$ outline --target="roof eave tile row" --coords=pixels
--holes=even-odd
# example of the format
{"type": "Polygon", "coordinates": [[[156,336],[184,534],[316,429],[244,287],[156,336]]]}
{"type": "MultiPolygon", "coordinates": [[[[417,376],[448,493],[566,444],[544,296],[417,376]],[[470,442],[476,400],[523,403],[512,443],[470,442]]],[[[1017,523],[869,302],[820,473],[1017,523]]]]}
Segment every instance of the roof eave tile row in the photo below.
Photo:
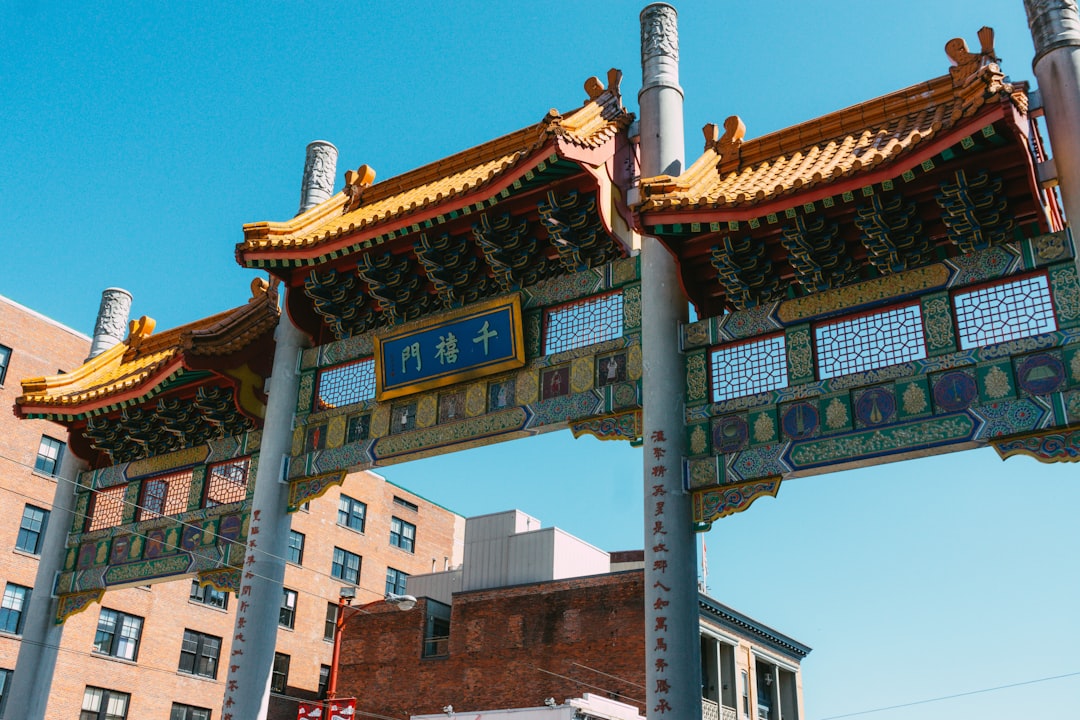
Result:
{"type": "Polygon", "coordinates": [[[595,78],[590,78],[585,86],[589,96],[583,106],[563,116],[553,109],[538,123],[382,182],[363,187],[350,187],[313,209],[285,223],[252,223],[244,226],[245,240],[237,248],[237,259],[249,267],[257,256],[280,252],[299,251],[325,245],[345,236],[371,232],[374,228],[403,223],[423,212],[443,208],[449,210],[464,204],[461,200],[510,177],[514,170],[529,158],[545,158],[556,149],[556,138],[573,147],[591,150],[602,146],[628,127],[634,118],[622,106],[618,85],[621,73],[611,71],[607,89],[595,78]]]}

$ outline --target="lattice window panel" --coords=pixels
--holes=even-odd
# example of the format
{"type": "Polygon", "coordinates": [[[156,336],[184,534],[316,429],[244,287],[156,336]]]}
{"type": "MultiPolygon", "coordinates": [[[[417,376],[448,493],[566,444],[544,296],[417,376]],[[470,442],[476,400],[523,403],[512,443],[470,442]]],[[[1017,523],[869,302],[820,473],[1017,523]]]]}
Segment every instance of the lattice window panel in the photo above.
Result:
{"type": "Polygon", "coordinates": [[[93,492],[86,527],[86,532],[117,526],[122,523],[124,512],[124,497],[127,485],[121,485],[93,492]]]}
{"type": "Polygon", "coordinates": [[[249,457],[237,460],[208,466],[206,484],[206,497],[205,506],[209,507],[242,501],[246,498],[250,461],[249,457]]]}
{"type": "Polygon", "coordinates": [[[825,379],[884,367],[927,357],[920,305],[912,304],[874,313],[865,314],[818,326],[815,331],[819,378],[825,379]]]}
{"type": "Polygon", "coordinates": [[[953,300],[961,349],[985,346],[1053,331],[1057,329],[1047,277],[1043,274],[1030,277],[986,286],[954,294],[953,300]]]}
{"type": "Polygon", "coordinates": [[[138,521],[150,519],[163,515],[167,516],[180,514],[186,511],[194,472],[190,469],[144,479],[142,483],[140,506],[137,516],[138,521]]]}
{"type": "Polygon", "coordinates": [[[544,354],[549,355],[621,337],[623,333],[623,295],[619,292],[584,299],[549,309],[546,313],[544,327],[544,354]]]}
{"type": "Polygon", "coordinates": [[[711,384],[713,401],[718,402],[738,397],[785,387],[788,383],[785,339],[783,334],[759,340],[719,347],[712,352],[710,362],[711,384]]]}
{"type": "Polygon", "coordinates": [[[375,398],[375,364],[373,358],[367,358],[323,370],[318,374],[318,390],[316,400],[316,409],[320,410],[346,406],[375,398]]]}

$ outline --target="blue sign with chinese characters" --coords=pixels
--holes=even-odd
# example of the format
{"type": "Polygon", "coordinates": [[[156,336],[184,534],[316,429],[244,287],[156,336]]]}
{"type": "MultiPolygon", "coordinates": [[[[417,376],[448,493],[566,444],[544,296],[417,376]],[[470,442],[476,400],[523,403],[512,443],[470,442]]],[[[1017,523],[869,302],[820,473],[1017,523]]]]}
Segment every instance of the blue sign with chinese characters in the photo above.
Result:
{"type": "Polygon", "coordinates": [[[375,337],[377,399],[382,400],[409,394],[523,366],[525,361],[519,296],[475,304],[423,328],[375,337]]]}

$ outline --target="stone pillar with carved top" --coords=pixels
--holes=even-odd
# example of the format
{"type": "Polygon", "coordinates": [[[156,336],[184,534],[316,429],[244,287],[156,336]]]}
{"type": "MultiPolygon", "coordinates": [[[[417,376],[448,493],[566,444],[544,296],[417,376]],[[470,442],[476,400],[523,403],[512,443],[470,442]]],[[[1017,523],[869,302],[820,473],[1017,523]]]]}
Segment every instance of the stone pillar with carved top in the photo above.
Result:
{"type": "Polygon", "coordinates": [[[1052,149],[1064,211],[1070,226],[1073,219],[1080,219],[1080,113],[1080,15],[1076,0],[1023,0],[1035,48],[1033,66],[1044,108],[1047,131],[1052,149]]]}
{"type": "Polygon", "coordinates": [[[127,291],[120,288],[108,288],[103,291],[93,334],[91,346],[87,360],[94,358],[123,341],[126,332],[128,319],[132,303],[132,295],[127,291]]]}
{"type": "MultiPolygon", "coordinates": [[[[688,302],[681,288],[677,259],[655,238],[644,236],[641,250],[643,371],[646,378],[643,388],[645,521],[644,528],[645,563],[646,713],[649,718],[700,720],[701,707],[696,560],[690,497],[683,484],[685,370],[680,351],[680,324],[687,320],[688,302]]],[[[639,93],[641,177],[681,174],[684,162],[682,91],[678,82],[678,43],[676,11],[669,5],[660,3],[647,6],[641,13],[642,89],[639,93]]]]}
{"type": "Polygon", "coordinates": [[[275,334],[276,346],[275,350],[248,533],[248,547],[242,570],[230,655],[224,661],[227,673],[221,720],[264,720],[268,709],[271,673],[275,648],[291,517],[288,512],[288,485],[284,478],[287,458],[290,452],[294,417],[299,387],[298,358],[305,337],[283,310],[275,334]]]}
{"type": "Polygon", "coordinates": [[[303,174],[300,207],[297,214],[301,214],[330,198],[334,193],[335,178],[338,155],[338,149],[331,143],[324,141],[315,141],[307,144],[305,165],[303,174]]]}

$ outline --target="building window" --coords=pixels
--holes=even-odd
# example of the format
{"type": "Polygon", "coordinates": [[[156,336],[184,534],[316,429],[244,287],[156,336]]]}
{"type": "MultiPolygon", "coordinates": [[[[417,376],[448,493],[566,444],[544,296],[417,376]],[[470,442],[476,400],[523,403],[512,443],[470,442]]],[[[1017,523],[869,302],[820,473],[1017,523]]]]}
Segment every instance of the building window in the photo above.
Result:
{"type": "Polygon", "coordinates": [[[406,589],[406,581],[408,574],[388,566],[387,571],[385,592],[400,595],[404,594],[406,589]]]}
{"type": "Polygon", "coordinates": [[[392,517],[390,535],[390,544],[410,552],[414,552],[416,526],[400,519],[396,517],[392,517]]]}
{"type": "Polygon", "coordinates": [[[170,473],[143,480],[141,490],[137,520],[141,521],[163,516],[176,515],[187,511],[191,485],[193,480],[193,471],[189,470],[170,473]]]}
{"type": "Polygon", "coordinates": [[[173,703],[169,720],[211,720],[211,710],[206,708],[202,708],[178,703],[173,703]]]}
{"type": "Polygon", "coordinates": [[[274,658],[271,679],[271,691],[280,693],[284,693],[287,687],[289,667],[290,663],[290,656],[282,653],[275,653],[274,658]]]}
{"type": "Polygon", "coordinates": [[[360,556],[337,547],[333,549],[332,571],[331,573],[332,577],[354,584],[358,584],[361,562],[360,556]]]}
{"type": "Polygon", "coordinates": [[[322,700],[326,698],[330,675],[331,667],[326,665],[321,665],[320,667],[318,689],[318,699],[322,700]]]}
{"type": "Polygon", "coordinates": [[[63,455],[65,444],[53,438],[43,435],[40,441],[39,447],[34,466],[35,470],[46,474],[53,475],[58,471],[63,455]]]}
{"type": "Polygon", "coordinates": [[[418,512],[418,505],[414,503],[408,501],[398,496],[393,496],[393,503],[409,510],[413,512],[418,512]]]}
{"type": "Polygon", "coordinates": [[[0,717],[3,717],[10,684],[13,673],[13,670],[9,669],[0,669],[0,717]]]}
{"type": "Polygon", "coordinates": [[[0,345],[0,386],[3,385],[8,367],[10,362],[11,352],[11,348],[6,346],[0,345]]]}
{"type": "Polygon", "coordinates": [[[130,615],[102,607],[93,646],[96,652],[132,661],[136,660],[143,619],[137,616],[130,615]]]}
{"type": "Polygon", "coordinates": [[[197,580],[193,580],[189,595],[189,600],[217,608],[223,609],[227,609],[228,601],[228,593],[223,591],[218,590],[209,585],[200,585],[197,580]]]}
{"type": "Polygon", "coordinates": [[[21,633],[24,619],[24,607],[30,596],[31,588],[14,584],[8,583],[5,588],[2,600],[0,600],[0,631],[15,634],[21,633]]]}
{"type": "Polygon", "coordinates": [[[36,555],[40,553],[41,546],[48,518],[49,512],[31,505],[25,505],[16,543],[16,548],[22,551],[36,555]]]}
{"type": "Polygon", "coordinates": [[[287,561],[297,565],[302,565],[303,554],[305,539],[305,534],[290,530],[289,533],[287,553],[287,561]]]}
{"type": "Polygon", "coordinates": [[[179,671],[212,679],[216,679],[216,674],[221,644],[221,638],[185,629],[180,656],[179,671]]]}
{"type": "Polygon", "coordinates": [[[283,595],[282,602],[279,613],[279,625],[286,628],[292,629],[294,626],[297,595],[296,591],[287,588],[283,588],[283,595]]]}
{"type": "Polygon", "coordinates": [[[324,628],[324,640],[333,641],[335,633],[338,607],[336,603],[328,602],[324,628]]]}
{"type": "Polygon", "coordinates": [[[84,697],[79,720],[126,720],[129,700],[129,694],[106,689],[87,686],[84,692],[84,697]]]}
{"type": "Polygon", "coordinates": [[[337,522],[338,524],[358,531],[363,532],[365,527],[366,509],[367,505],[346,495],[341,495],[339,501],[338,517],[337,522]]]}
{"type": "Polygon", "coordinates": [[[426,618],[423,651],[423,657],[437,657],[449,655],[449,640],[451,609],[449,605],[428,599],[425,605],[426,618]]]}

